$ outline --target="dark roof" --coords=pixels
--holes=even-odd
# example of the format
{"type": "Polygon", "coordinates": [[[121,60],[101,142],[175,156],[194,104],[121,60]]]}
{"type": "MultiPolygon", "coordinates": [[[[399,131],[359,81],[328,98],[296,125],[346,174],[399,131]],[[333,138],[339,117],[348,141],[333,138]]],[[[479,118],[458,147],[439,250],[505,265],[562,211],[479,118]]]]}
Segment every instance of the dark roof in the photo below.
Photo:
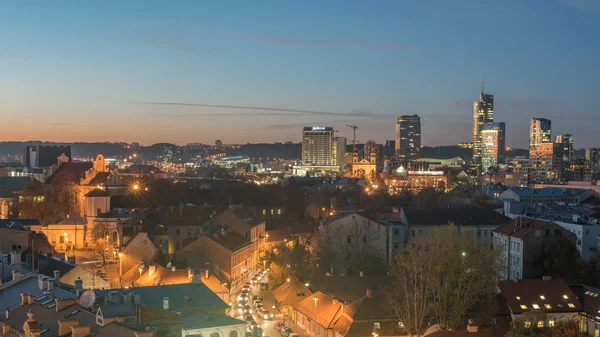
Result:
{"type": "Polygon", "coordinates": [[[199,226],[210,220],[213,213],[213,208],[210,206],[187,206],[182,205],[178,206],[162,206],[159,210],[159,218],[158,223],[165,226],[174,225],[188,225],[199,226]]]}
{"type": "Polygon", "coordinates": [[[524,237],[538,229],[547,225],[552,224],[556,226],[560,226],[551,221],[535,219],[524,217],[517,217],[500,227],[494,230],[494,232],[507,235],[514,237],[520,238],[524,237]]]}
{"type": "Polygon", "coordinates": [[[7,228],[15,230],[25,230],[24,226],[32,226],[41,225],[41,221],[38,219],[0,219],[0,228],[7,228]]]}
{"type": "Polygon", "coordinates": [[[81,179],[85,177],[85,172],[93,168],[93,162],[68,162],[66,163],[61,163],[51,176],[46,179],[45,183],[50,184],[79,183],[81,179]]]}
{"type": "Polygon", "coordinates": [[[384,301],[382,292],[378,292],[373,296],[368,296],[366,295],[344,308],[344,313],[356,320],[388,319],[393,319],[394,315],[384,308],[383,305],[384,301]]]}
{"type": "Polygon", "coordinates": [[[56,257],[51,257],[46,256],[38,258],[38,262],[39,274],[40,274],[54,278],[54,270],[58,270],[61,276],[65,275],[66,273],[75,268],[75,265],[62,261],[56,257]]]}
{"type": "Polygon", "coordinates": [[[595,316],[599,316],[600,312],[600,289],[587,286],[583,285],[577,285],[571,286],[571,290],[573,290],[576,294],[582,303],[584,312],[595,316]]]}
{"type": "Polygon", "coordinates": [[[184,284],[167,285],[146,287],[138,287],[127,290],[123,289],[95,290],[99,295],[105,297],[112,291],[117,291],[121,293],[127,293],[134,292],[140,295],[140,304],[160,309],[163,309],[163,297],[169,297],[169,312],[182,312],[192,310],[200,311],[225,310],[229,306],[203,283],[197,284],[189,283],[184,284]]]}
{"type": "Polygon", "coordinates": [[[235,233],[228,232],[224,235],[216,232],[216,233],[206,236],[211,240],[219,244],[227,249],[231,251],[235,251],[251,243],[249,240],[235,233]]]}
{"type": "Polygon", "coordinates": [[[89,182],[89,185],[93,186],[97,186],[105,183],[108,179],[110,175],[110,172],[98,172],[94,178],[89,182]]]}
{"type": "Polygon", "coordinates": [[[126,317],[136,316],[136,309],[134,304],[108,304],[100,306],[99,310],[101,310],[103,318],[126,317]]]}
{"type": "Polygon", "coordinates": [[[367,289],[371,289],[375,294],[383,290],[383,289],[391,280],[389,276],[366,276],[362,277],[358,276],[316,276],[306,281],[309,283],[309,288],[314,292],[319,291],[344,301],[353,301],[361,298],[366,295],[367,289]]]}
{"type": "Polygon", "coordinates": [[[409,225],[443,225],[452,222],[457,225],[502,225],[511,219],[490,208],[461,208],[411,209],[403,209],[409,225]]]}
{"type": "Polygon", "coordinates": [[[498,286],[510,309],[513,314],[520,314],[536,308],[535,305],[541,310],[550,313],[579,312],[583,307],[577,297],[563,279],[537,280],[528,279],[515,281],[511,280],[504,281],[500,281],[498,286]]]}
{"type": "Polygon", "coordinates": [[[13,192],[18,192],[22,190],[24,186],[37,183],[37,181],[29,177],[20,177],[0,176],[0,198],[15,198],[16,196],[13,192]]]}
{"type": "Polygon", "coordinates": [[[255,209],[251,208],[236,208],[231,210],[232,213],[239,218],[245,223],[252,227],[266,222],[265,217],[260,212],[255,209]]]}
{"type": "Polygon", "coordinates": [[[223,327],[237,325],[245,325],[248,323],[245,321],[239,320],[229,316],[223,315],[210,315],[195,313],[191,313],[182,316],[181,319],[183,329],[202,329],[218,327],[223,327]]]}
{"type": "Polygon", "coordinates": [[[85,195],[85,197],[110,197],[108,193],[102,189],[96,188],[94,189],[85,195]]]}

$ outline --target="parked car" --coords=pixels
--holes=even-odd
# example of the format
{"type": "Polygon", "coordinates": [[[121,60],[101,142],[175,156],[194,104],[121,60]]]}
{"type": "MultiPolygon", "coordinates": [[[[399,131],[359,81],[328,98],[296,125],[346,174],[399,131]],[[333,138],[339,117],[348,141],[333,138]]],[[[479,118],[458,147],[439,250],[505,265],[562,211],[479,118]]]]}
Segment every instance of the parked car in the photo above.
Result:
{"type": "Polygon", "coordinates": [[[255,305],[255,308],[256,312],[262,312],[264,309],[264,305],[263,307],[262,303],[257,303],[259,304],[255,305]]]}
{"type": "Polygon", "coordinates": [[[258,283],[258,279],[257,277],[253,277],[251,280],[252,285],[253,284],[257,284],[258,283]]]}
{"type": "Polygon", "coordinates": [[[255,326],[253,335],[260,337],[263,337],[264,333],[264,332],[260,327],[256,327],[255,326]]]}
{"type": "Polygon", "coordinates": [[[268,320],[273,319],[273,315],[268,311],[267,310],[263,310],[259,312],[258,316],[264,319],[264,320],[268,320]]]}
{"type": "Polygon", "coordinates": [[[287,336],[289,337],[301,337],[299,335],[295,333],[292,333],[287,336]]]}
{"type": "Polygon", "coordinates": [[[273,324],[274,329],[277,331],[281,330],[281,329],[286,326],[282,323],[283,322],[278,321],[273,324]]]}
{"type": "Polygon", "coordinates": [[[284,337],[289,337],[293,332],[294,331],[290,328],[288,327],[284,327],[278,332],[284,337]]]}
{"type": "Polygon", "coordinates": [[[257,296],[253,296],[253,304],[257,305],[256,304],[257,302],[261,302],[263,301],[263,297],[257,296]]]}
{"type": "Polygon", "coordinates": [[[243,308],[243,312],[246,313],[252,314],[253,312],[253,311],[249,305],[245,305],[243,308]]]}
{"type": "Polygon", "coordinates": [[[262,301],[261,300],[257,300],[253,302],[254,307],[255,306],[260,305],[262,305],[262,301]]]}

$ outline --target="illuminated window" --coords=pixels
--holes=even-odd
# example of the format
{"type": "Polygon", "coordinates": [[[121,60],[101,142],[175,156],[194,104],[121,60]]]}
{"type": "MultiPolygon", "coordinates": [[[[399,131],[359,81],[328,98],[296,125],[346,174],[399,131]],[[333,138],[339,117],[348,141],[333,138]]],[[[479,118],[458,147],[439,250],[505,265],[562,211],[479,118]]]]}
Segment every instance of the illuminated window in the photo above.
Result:
{"type": "Polygon", "coordinates": [[[540,308],[539,305],[535,304],[532,305],[534,309],[539,309],[540,308]]]}
{"type": "Polygon", "coordinates": [[[531,321],[524,321],[524,327],[526,328],[530,328],[531,326],[531,321]]]}
{"type": "Polygon", "coordinates": [[[526,310],[527,310],[527,306],[525,305],[520,305],[521,309],[526,310]]]}
{"type": "Polygon", "coordinates": [[[552,309],[552,306],[549,304],[545,304],[545,308],[548,309],[552,309]]]}
{"type": "Polygon", "coordinates": [[[266,209],[263,209],[262,214],[265,215],[266,215],[266,209]]]}
{"type": "Polygon", "coordinates": [[[565,299],[568,299],[568,296],[567,295],[563,295],[564,300],[565,299]]]}
{"type": "Polygon", "coordinates": [[[517,301],[518,300],[521,300],[520,296],[516,296],[517,301]]]}
{"type": "Polygon", "coordinates": [[[537,322],[537,327],[539,328],[543,328],[544,326],[544,322],[545,321],[541,320],[537,322]]]}
{"type": "Polygon", "coordinates": [[[550,319],[548,322],[548,327],[555,327],[555,321],[554,319],[550,319]]]}
{"type": "Polygon", "coordinates": [[[545,298],[545,296],[544,295],[540,295],[540,299],[544,300],[545,298]]]}
{"type": "Polygon", "coordinates": [[[569,303],[568,306],[571,308],[575,308],[575,305],[573,303],[569,303]]]}

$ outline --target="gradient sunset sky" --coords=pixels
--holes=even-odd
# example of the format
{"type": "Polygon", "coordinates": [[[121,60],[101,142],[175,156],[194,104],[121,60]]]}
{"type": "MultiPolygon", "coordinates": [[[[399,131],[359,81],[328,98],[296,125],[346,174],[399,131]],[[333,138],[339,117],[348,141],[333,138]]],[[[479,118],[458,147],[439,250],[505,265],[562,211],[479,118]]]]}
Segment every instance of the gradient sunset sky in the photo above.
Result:
{"type": "Polygon", "coordinates": [[[422,118],[422,140],[425,145],[454,144],[472,139],[472,101],[478,98],[481,77],[485,77],[486,92],[496,95],[496,120],[507,123],[507,145],[526,147],[530,117],[544,117],[552,120],[553,134],[574,133],[575,148],[600,146],[600,101],[600,0],[515,0],[493,1],[472,0],[316,1],[78,1],[0,1],[0,140],[93,141],[136,141],[146,145],[158,142],[185,143],[194,142],[213,143],[216,138],[228,143],[299,141],[302,125],[324,125],[336,127],[341,135],[351,138],[352,132],[345,124],[358,125],[358,141],[394,139],[395,117],[404,114],[419,114],[422,118]]]}

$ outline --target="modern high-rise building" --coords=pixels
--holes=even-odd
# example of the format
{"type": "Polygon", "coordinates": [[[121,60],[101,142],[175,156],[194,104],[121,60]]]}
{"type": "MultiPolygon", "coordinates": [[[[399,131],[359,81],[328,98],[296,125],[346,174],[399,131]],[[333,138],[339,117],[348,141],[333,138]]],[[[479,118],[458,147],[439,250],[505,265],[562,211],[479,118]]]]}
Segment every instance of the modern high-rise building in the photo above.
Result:
{"type": "Polygon", "coordinates": [[[415,160],[420,157],[421,139],[421,123],[419,115],[405,115],[398,118],[396,126],[396,138],[395,143],[397,155],[399,159],[415,160]]]}
{"type": "Polygon", "coordinates": [[[479,101],[474,101],[473,112],[473,162],[480,170],[482,167],[482,157],[483,147],[482,132],[484,124],[494,122],[494,95],[484,94],[483,81],[482,82],[482,88],[479,101]]]}
{"type": "Polygon", "coordinates": [[[337,165],[333,155],[334,131],[333,127],[315,126],[310,127],[304,127],[302,134],[302,163],[317,166],[332,166],[337,165]]]}
{"type": "Polygon", "coordinates": [[[396,151],[395,140],[386,140],[385,144],[382,148],[382,160],[385,161],[390,161],[396,159],[396,151]]]}
{"type": "Polygon", "coordinates": [[[345,166],[345,160],[346,146],[347,146],[345,137],[335,137],[334,140],[333,145],[333,149],[332,153],[334,157],[334,165],[339,166],[341,171],[344,171],[345,166]]]}
{"type": "Polygon", "coordinates": [[[555,144],[556,143],[561,144],[561,145],[563,149],[563,160],[569,162],[573,159],[574,151],[573,142],[573,138],[572,134],[560,134],[562,135],[557,135],[554,139],[555,144]]]}
{"type": "Polygon", "coordinates": [[[64,154],[69,158],[69,162],[72,159],[71,154],[71,146],[50,146],[38,145],[36,146],[26,146],[23,161],[24,166],[30,168],[47,168],[52,166],[58,164],[58,157],[64,154]]]}
{"type": "Polygon", "coordinates": [[[539,144],[533,149],[529,151],[532,170],[530,174],[530,181],[536,183],[557,183],[562,179],[563,165],[563,150],[561,145],[551,142],[544,142],[539,144]]]}
{"type": "Polygon", "coordinates": [[[484,172],[488,171],[491,168],[497,167],[499,163],[503,163],[505,155],[505,122],[498,122],[496,123],[485,123],[482,129],[482,168],[484,172]]]}
{"type": "Polygon", "coordinates": [[[538,146],[543,143],[548,143],[552,142],[551,133],[551,120],[543,118],[532,118],[530,124],[530,132],[529,136],[530,144],[530,149],[534,149],[538,146]]]}

